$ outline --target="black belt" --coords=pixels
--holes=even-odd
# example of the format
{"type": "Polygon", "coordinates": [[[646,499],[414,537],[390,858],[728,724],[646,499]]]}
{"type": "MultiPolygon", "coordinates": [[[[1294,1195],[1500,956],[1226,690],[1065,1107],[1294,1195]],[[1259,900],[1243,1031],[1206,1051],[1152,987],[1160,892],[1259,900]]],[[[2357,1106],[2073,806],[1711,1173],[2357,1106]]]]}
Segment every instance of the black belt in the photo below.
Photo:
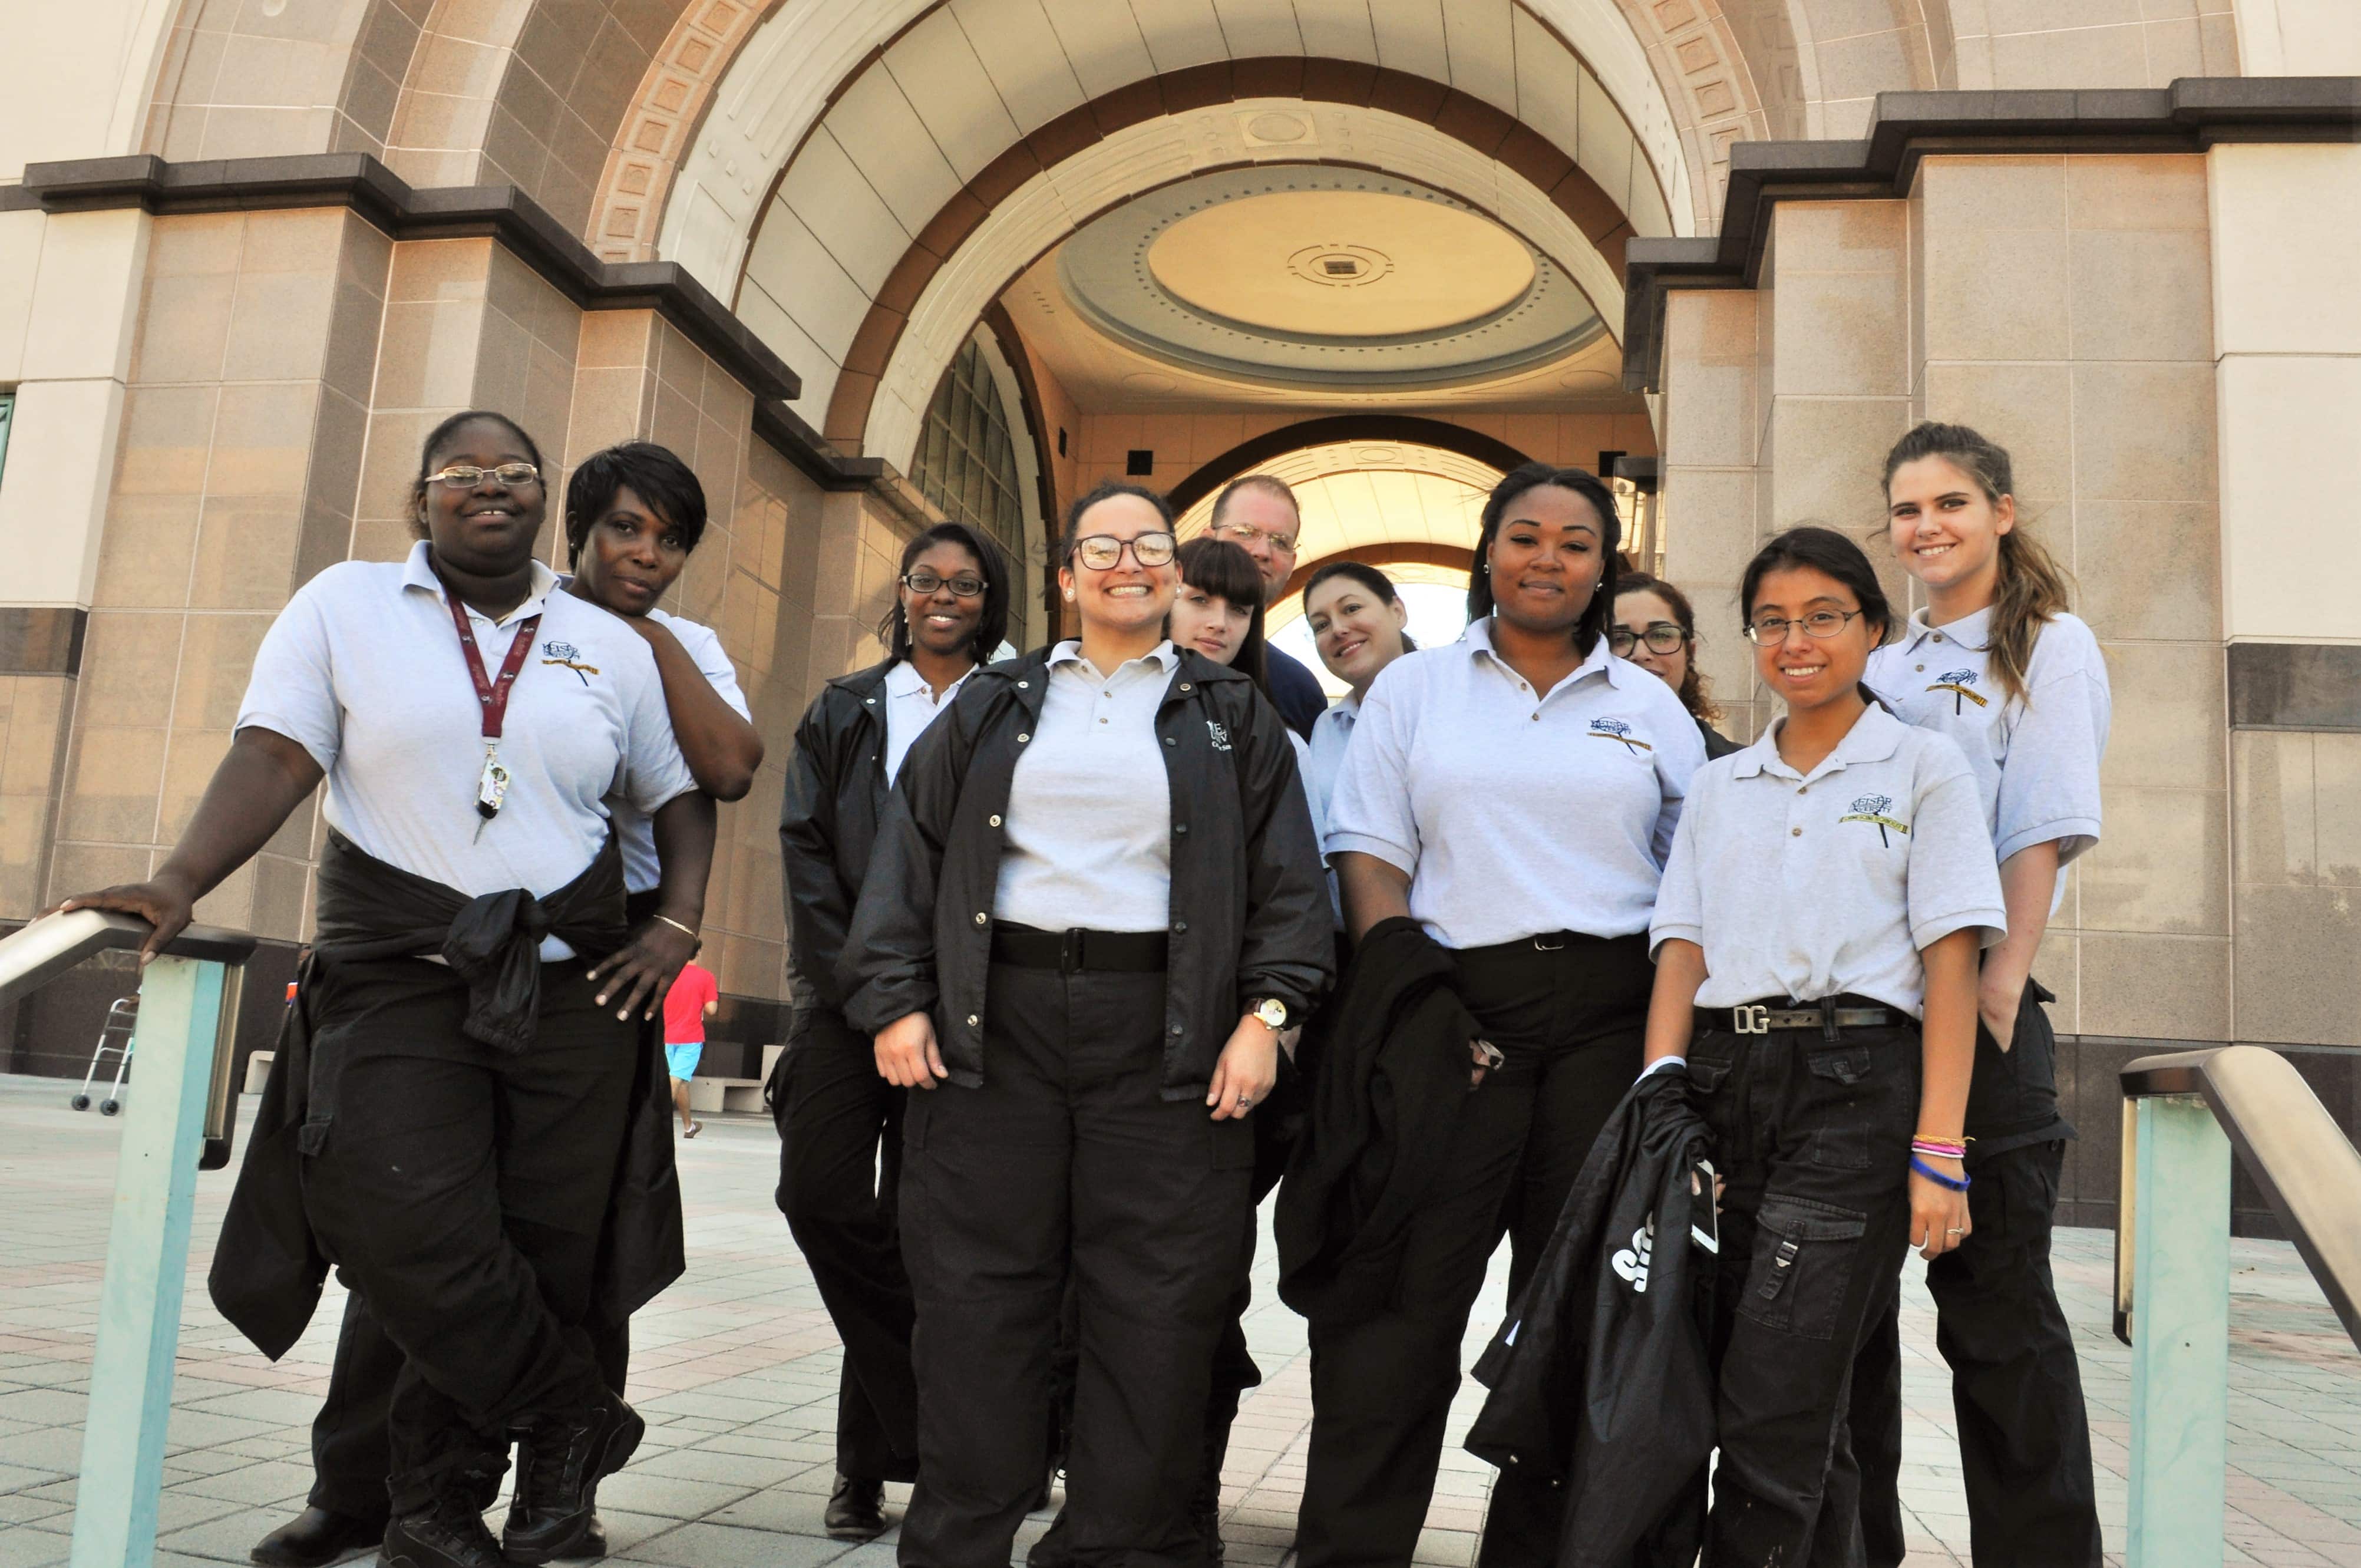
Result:
{"type": "Polygon", "coordinates": [[[1159,972],[1168,968],[1169,938],[1165,932],[1108,932],[1074,928],[1057,933],[1014,923],[994,923],[990,953],[993,962],[1071,973],[1085,971],[1115,972],[1159,972]]]}
{"type": "Polygon", "coordinates": [[[1807,1030],[1828,1036],[1840,1029],[1898,1026],[1910,1021],[1905,1014],[1868,999],[1842,996],[1803,1004],[1786,999],[1762,1001],[1727,1008],[1695,1008],[1695,1024],[1698,1030],[1722,1030],[1742,1035],[1761,1035],[1791,1030],[1807,1030]]]}

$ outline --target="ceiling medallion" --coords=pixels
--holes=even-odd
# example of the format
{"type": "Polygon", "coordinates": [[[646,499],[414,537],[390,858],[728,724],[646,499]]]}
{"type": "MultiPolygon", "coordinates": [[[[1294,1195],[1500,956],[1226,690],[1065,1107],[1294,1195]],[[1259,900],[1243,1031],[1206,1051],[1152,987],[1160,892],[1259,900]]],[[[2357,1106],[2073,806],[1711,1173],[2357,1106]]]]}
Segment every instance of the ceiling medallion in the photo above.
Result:
{"type": "Polygon", "coordinates": [[[1288,258],[1288,269],[1300,279],[1323,287],[1354,288],[1375,282],[1390,273],[1395,266],[1390,258],[1370,247],[1346,244],[1323,244],[1302,247],[1288,258]]]}
{"type": "Polygon", "coordinates": [[[1606,329],[1588,298],[1556,262],[1479,209],[1433,188],[1396,177],[1341,166],[1278,163],[1201,176],[1147,192],[1090,222],[1058,249],[1059,285],[1076,310],[1110,338],[1166,365],[1248,383],[1320,386],[1345,397],[1466,386],[1562,361],[1595,343],[1606,329]]]}

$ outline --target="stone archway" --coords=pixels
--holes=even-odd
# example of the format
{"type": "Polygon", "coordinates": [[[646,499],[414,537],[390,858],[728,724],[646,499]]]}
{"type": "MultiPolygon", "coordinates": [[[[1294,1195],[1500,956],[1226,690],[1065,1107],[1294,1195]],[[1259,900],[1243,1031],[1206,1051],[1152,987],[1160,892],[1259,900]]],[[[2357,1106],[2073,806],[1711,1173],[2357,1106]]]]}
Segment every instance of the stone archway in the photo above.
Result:
{"type": "Polygon", "coordinates": [[[1302,421],[1255,436],[1205,462],[1173,487],[1167,496],[1176,512],[1184,512],[1235,477],[1257,469],[1284,455],[1310,447],[1340,443],[1400,444],[1436,448],[1464,456],[1504,473],[1531,460],[1528,455],[1502,440],[1461,424],[1421,416],[1356,413],[1302,421]]]}

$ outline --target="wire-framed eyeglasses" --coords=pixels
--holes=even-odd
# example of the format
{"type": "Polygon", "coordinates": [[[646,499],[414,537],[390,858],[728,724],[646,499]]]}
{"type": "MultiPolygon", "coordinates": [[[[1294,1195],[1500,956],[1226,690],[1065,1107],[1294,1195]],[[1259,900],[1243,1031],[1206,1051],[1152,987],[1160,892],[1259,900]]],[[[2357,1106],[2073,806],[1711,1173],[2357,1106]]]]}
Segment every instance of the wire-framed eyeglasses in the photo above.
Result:
{"type": "Polygon", "coordinates": [[[1763,616],[1753,620],[1745,627],[1746,635],[1759,646],[1775,646],[1784,641],[1790,625],[1799,627],[1809,638],[1827,641],[1839,635],[1851,620],[1861,615],[1862,611],[1817,610],[1792,620],[1775,616],[1763,616]]]}
{"type": "Polygon", "coordinates": [[[1174,557],[1178,544],[1173,532],[1159,531],[1140,533],[1126,541],[1112,535],[1091,535],[1076,540],[1075,553],[1082,565],[1093,570],[1112,570],[1118,565],[1126,546],[1140,567],[1152,568],[1168,565],[1174,557]]]}
{"type": "Polygon", "coordinates": [[[449,466],[427,477],[426,483],[438,483],[456,490],[473,489],[489,477],[506,488],[514,488],[541,482],[540,469],[533,464],[519,462],[500,465],[489,469],[470,465],[459,465],[449,466]]]}

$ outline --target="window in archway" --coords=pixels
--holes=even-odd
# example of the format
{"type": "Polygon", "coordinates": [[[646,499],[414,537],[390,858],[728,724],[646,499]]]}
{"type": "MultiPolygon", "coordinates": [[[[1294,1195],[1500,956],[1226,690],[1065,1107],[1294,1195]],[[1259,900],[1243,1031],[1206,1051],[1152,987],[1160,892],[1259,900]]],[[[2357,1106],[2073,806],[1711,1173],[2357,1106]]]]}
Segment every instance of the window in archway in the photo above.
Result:
{"type": "Polygon", "coordinates": [[[977,528],[999,546],[1013,569],[1010,636],[1020,648],[1019,625],[1030,602],[1027,592],[1025,514],[1019,490],[1020,481],[1008,411],[979,345],[972,339],[965,345],[943,379],[927,412],[912,475],[913,484],[949,517],[977,528]]]}

